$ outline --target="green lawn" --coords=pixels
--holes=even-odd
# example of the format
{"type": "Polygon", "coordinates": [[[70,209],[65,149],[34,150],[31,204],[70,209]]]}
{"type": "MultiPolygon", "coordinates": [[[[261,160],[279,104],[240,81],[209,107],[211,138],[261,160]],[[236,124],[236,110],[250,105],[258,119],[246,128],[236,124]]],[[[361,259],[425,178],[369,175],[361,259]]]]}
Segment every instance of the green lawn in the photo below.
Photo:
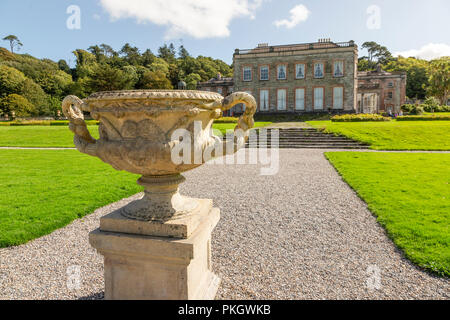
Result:
{"type": "Polygon", "coordinates": [[[375,122],[350,122],[346,123],[342,122],[320,121],[310,121],[309,124],[317,128],[325,128],[326,132],[330,132],[346,136],[353,139],[370,144],[372,149],[383,150],[450,150],[450,121],[407,121],[375,122]]]}
{"type": "MultiPolygon", "coordinates": [[[[0,126],[0,146],[7,147],[74,147],[73,140],[73,133],[68,128],[68,126],[0,126]]],[[[233,129],[237,125],[234,123],[221,123],[213,125],[213,129],[220,130],[224,135],[227,129],[233,129]]],[[[89,130],[94,138],[98,139],[98,126],[88,126],[89,130]]],[[[271,122],[256,122],[254,127],[262,127],[271,124],[271,122]]]]}
{"type": "Polygon", "coordinates": [[[0,203],[0,247],[22,244],[30,240],[49,233],[70,223],[75,219],[91,213],[98,208],[144,190],[136,182],[138,176],[115,170],[108,165],[96,158],[87,156],[73,150],[0,150],[0,188],[1,192],[0,203]]]}
{"type": "Polygon", "coordinates": [[[441,275],[450,276],[450,154],[398,153],[341,152],[326,153],[327,157],[346,181],[368,205],[370,210],[376,215],[379,222],[385,229],[396,245],[403,250],[407,258],[421,267],[441,275]]]}

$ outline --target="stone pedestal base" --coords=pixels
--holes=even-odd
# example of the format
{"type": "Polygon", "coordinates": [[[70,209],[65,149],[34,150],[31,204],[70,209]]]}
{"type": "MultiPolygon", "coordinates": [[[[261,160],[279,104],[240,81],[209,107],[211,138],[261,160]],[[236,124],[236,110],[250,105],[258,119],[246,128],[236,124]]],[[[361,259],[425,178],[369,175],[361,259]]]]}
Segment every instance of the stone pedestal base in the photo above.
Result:
{"type": "Polygon", "coordinates": [[[92,232],[89,237],[90,243],[98,252],[104,256],[105,282],[105,299],[136,300],[199,300],[214,299],[221,280],[212,272],[211,255],[211,234],[220,218],[220,210],[212,207],[212,201],[196,199],[200,204],[198,210],[178,221],[174,220],[162,223],[141,221],[126,219],[117,211],[101,218],[100,228],[92,232]]]}

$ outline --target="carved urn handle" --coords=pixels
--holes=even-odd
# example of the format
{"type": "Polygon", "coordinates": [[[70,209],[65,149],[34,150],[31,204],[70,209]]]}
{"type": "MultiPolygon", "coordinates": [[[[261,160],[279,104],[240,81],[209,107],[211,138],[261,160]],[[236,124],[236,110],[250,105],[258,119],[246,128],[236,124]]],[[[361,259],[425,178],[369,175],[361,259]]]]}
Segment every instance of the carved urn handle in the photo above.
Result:
{"type": "Polygon", "coordinates": [[[97,156],[96,147],[96,140],[92,137],[87,128],[82,111],[85,104],[82,100],[75,96],[71,95],[65,98],[62,103],[62,110],[64,114],[70,121],[69,125],[69,129],[74,133],[74,143],[79,151],[93,156],[97,156]]]}
{"type": "Polygon", "coordinates": [[[239,119],[234,131],[242,130],[243,135],[235,135],[234,140],[234,146],[233,150],[227,150],[225,147],[226,141],[224,142],[224,146],[223,151],[227,153],[234,153],[238,151],[245,143],[248,138],[250,129],[252,129],[254,125],[254,121],[253,117],[256,111],[257,105],[255,98],[251,95],[247,93],[243,92],[237,92],[228,96],[224,99],[220,108],[222,112],[230,109],[236,105],[242,103],[246,105],[245,111],[239,119]]]}

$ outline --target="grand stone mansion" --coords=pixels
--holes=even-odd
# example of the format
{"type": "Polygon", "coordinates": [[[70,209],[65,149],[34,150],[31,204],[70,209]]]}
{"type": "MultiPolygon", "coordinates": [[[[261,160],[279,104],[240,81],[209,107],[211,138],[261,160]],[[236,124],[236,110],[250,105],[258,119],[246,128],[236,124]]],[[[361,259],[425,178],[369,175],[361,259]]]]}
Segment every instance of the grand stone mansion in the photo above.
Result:
{"type": "MultiPolygon", "coordinates": [[[[198,84],[198,90],[214,91],[226,95],[232,92],[244,91],[253,95],[258,103],[258,113],[290,113],[321,112],[354,113],[399,112],[401,105],[405,103],[406,95],[406,73],[387,73],[380,68],[372,72],[358,72],[358,48],[354,41],[339,43],[332,42],[328,39],[322,39],[315,43],[270,46],[266,44],[260,44],[256,48],[243,50],[237,48],[233,56],[234,68],[234,78],[224,78],[219,75],[215,78],[198,84]]],[[[232,112],[240,113],[245,106],[237,105],[232,112]]]]}

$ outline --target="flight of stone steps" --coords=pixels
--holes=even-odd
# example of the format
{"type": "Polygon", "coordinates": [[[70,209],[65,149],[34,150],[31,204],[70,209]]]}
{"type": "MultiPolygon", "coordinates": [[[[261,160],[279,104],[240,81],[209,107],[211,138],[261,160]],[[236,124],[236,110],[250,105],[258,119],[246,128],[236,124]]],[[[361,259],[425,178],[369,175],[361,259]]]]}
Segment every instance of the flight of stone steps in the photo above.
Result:
{"type": "MultiPolygon", "coordinates": [[[[365,144],[348,138],[343,136],[337,136],[333,134],[329,134],[314,128],[285,128],[281,129],[275,128],[258,128],[254,130],[257,134],[258,146],[261,147],[267,145],[267,149],[271,147],[271,130],[279,130],[279,148],[290,148],[297,149],[304,148],[327,149],[367,149],[370,147],[365,144]],[[263,130],[267,130],[267,142],[266,144],[258,138],[261,129],[263,130]]],[[[250,141],[248,141],[246,146],[248,149],[250,141]]]]}

